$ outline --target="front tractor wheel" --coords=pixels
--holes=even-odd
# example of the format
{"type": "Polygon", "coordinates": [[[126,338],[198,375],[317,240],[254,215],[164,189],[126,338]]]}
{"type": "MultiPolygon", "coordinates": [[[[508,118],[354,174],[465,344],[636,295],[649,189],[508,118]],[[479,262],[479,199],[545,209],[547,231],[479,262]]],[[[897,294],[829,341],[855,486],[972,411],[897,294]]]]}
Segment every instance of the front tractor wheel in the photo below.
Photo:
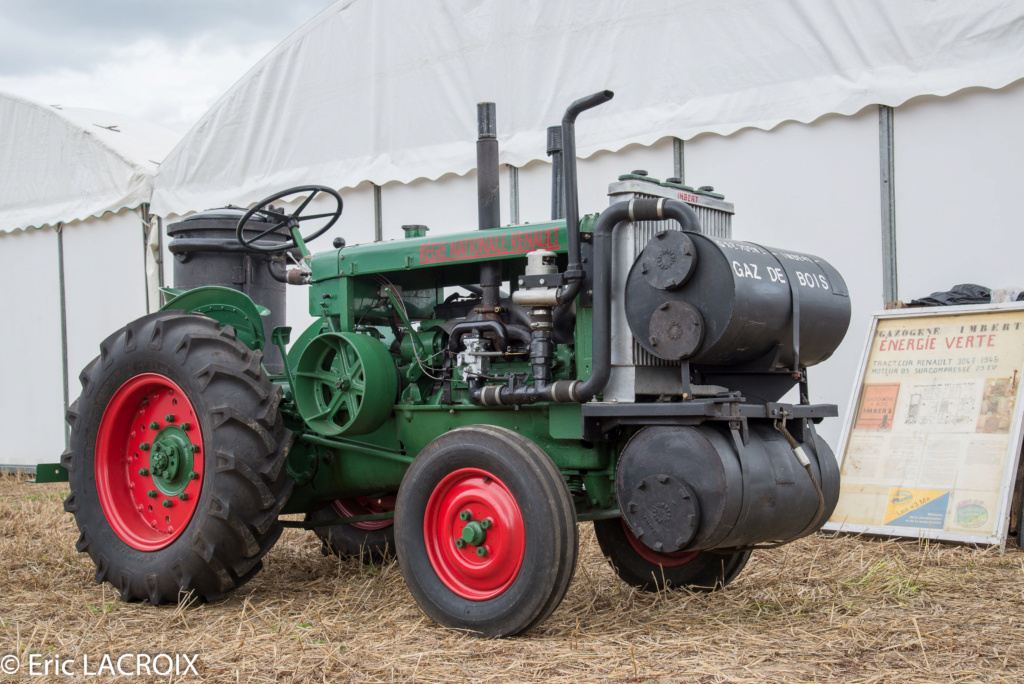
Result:
{"type": "Polygon", "coordinates": [[[725,587],[736,577],[745,566],[750,556],[750,551],[729,554],[704,551],[685,551],[670,553],[659,552],[649,548],[636,538],[621,518],[594,521],[594,528],[599,547],[621,580],[641,590],[653,592],[669,589],[687,589],[692,591],[711,592],[725,587]]]}
{"type": "Polygon", "coordinates": [[[552,461],[537,445],[515,432],[503,428],[482,425],[459,428],[437,438],[418,455],[403,479],[396,506],[395,535],[401,571],[412,595],[427,615],[443,626],[467,630],[489,637],[509,636],[531,628],[549,616],[563,599],[574,572],[578,546],[575,512],[567,485],[552,461]]]}
{"type": "Polygon", "coordinates": [[[97,567],[96,581],[112,583],[125,601],[148,600],[153,604],[173,602],[190,592],[203,601],[218,598],[250,579],[262,567],[262,558],[282,532],[277,517],[292,488],[283,468],[291,438],[277,412],[282,390],[271,383],[260,366],[261,355],[237,340],[233,331],[208,318],[176,312],[159,312],[134,321],[101,343],[101,354],[81,373],[82,394],[67,412],[72,431],[69,448],[61,460],[69,472],[70,493],[64,508],[74,514],[80,533],[77,550],[89,553],[97,567]]]}

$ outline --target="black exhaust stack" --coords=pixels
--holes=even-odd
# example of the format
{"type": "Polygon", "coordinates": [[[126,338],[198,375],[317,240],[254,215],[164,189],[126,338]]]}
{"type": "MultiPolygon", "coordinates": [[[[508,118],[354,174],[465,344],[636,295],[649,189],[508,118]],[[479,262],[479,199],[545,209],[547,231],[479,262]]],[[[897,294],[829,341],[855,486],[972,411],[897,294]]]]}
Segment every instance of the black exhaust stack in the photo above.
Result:
{"type": "Polygon", "coordinates": [[[552,126],[547,129],[547,153],[552,159],[551,212],[551,220],[561,219],[565,217],[565,189],[563,175],[563,157],[562,134],[561,126],[552,126]]]}
{"type": "MultiPolygon", "coordinates": [[[[500,193],[498,151],[498,144],[496,130],[496,109],[494,103],[486,102],[477,104],[478,129],[477,156],[478,204],[478,229],[487,230],[500,227],[500,193]]],[[[501,264],[497,261],[481,263],[480,282],[482,290],[482,302],[481,307],[487,317],[494,317],[500,307],[501,264]]]]}

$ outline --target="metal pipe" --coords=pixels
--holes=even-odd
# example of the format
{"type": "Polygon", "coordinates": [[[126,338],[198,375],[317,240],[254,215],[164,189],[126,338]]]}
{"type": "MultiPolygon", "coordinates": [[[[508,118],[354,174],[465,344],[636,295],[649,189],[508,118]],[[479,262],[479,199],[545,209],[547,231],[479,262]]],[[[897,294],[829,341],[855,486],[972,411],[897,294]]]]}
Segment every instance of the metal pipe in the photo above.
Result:
{"type": "Polygon", "coordinates": [[[563,180],[565,199],[567,234],[567,248],[569,261],[564,277],[568,282],[559,289],[558,296],[559,306],[573,301],[578,293],[584,276],[580,250],[579,221],[575,135],[575,121],[580,113],[609,101],[615,95],[609,89],[575,100],[564,113],[561,125],[563,152],[563,180]]]}
{"type": "MultiPolygon", "coordinates": [[[[496,111],[494,103],[483,102],[477,105],[478,130],[477,151],[478,221],[478,229],[488,230],[500,227],[500,172],[498,160],[498,145],[496,129],[496,111]]],[[[481,264],[480,271],[480,284],[483,290],[482,299],[482,308],[487,312],[491,312],[500,307],[501,263],[495,259],[481,264]]]]}
{"type": "MultiPolygon", "coordinates": [[[[594,228],[594,253],[595,259],[593,323],[593,353],[592,372],[588,381],[566,380],[549,383],[549,373],[547,368],[538,373],[537,366],[551,363],[545,343],[550,345],[550,331],[534,331],[534,338],[531,344],[531,362],[534,366],[534,383],[530,385],[485,385],[483,379],[471,378],[468,382],[471,401],[484,406],[521,405],[543,401],[560,402],[585,402],[604,390],[610,376],[611,360],[611,271],[612,235],[615,228],[627,221],[643,221],[673,219],[679,222],[684,231],[700,232],[699,218],[689,206],[679,200],[641,199],[615,203],[601,214],[594,228]]],[[[473,325],[465,322],[452,330],[452,340],[460,327],[473,325]]]]}
{"type": "MultiPolygon", "coordinates": [[[[60,319],[63,389],[63,401],[65,416],[69,407],[69,374],[67,328],[66,299],[63,241],[63,222],[58,222],[55,228],[57,235],[58,260],[59,308],[60,319]]],[[[65,421],[64,427],[65,437],[65,448],[69,448],[70,432],[70,425],[65,421]]]]}
{"type": "Polygon", "coordinates": [[[677,220],[685,231],[700,232],[700,224],[695,212],[682,201],[658,199],[646,200],[642,199],[615,203],[601,214],[594,228],[594,251],[595,263],[593,320],[593,369],[589,379],[573,387],[574,401],[585,402],[604,390],[610,375],[611,357],[611,271],[612,233],[616,227],[626,221],[662,220],[668,218],[677,220]]]}
{"type": "Polygon", "coordinates": [[[383,241],[382,195],[382,187],[376,184],[372,184],[373,191],[374,213],[374,242],[379,242],[383,241]]]}
{"type": "Polygon", "coordinates": [[[518,225],[520,221],[519,178],[519,168],[508,164],[508,169],[510,193],[510,223],[513,225],[518,225]]]}
{"type": "Polygon", "coordinates": [[[555,220],[565,218],[565,188],[564,184],[562,132],[561,126],[552,126],[547,129],[547,154],[552,158],[551,207],[551,218],[555,220]]]}

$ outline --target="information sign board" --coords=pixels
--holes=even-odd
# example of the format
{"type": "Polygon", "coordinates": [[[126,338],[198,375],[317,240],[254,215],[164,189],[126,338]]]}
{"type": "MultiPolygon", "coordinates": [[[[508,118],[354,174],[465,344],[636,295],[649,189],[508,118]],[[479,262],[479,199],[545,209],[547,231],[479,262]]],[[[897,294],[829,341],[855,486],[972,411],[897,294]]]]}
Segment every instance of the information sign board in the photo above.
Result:
{"type": "Polygon", "coordinates": [[[894,310],[875,314],[840,444],[841,487],[838,506],[824,529],[991,544],[1005,543],[1010,504],[1021,445],[1021,377],[1024,370],[1024,307],[1020,304],[894,310]]]}

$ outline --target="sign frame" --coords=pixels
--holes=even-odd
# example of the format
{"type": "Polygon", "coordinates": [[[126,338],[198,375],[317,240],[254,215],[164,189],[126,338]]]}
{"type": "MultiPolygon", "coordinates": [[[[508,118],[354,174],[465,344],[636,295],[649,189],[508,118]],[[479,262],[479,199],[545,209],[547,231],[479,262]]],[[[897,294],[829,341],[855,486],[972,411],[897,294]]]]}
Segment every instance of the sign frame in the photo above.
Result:
{"type": "MultiPolygon", "coordinates": [[[[955,532],[932,528],[863,524],[829,520],[823,527],[826,531],[903,537],[989,545],[999,545],[1001,549],[1005,548],[1010,518],[1010,510],[1024,434],[1024,381],[1020,381],[1017,388],[1003,471],[1001,476],[992,534],[955,532]]],[[[862,351],[855,383],[852,388],[847,417],[844,421],[837,454],[841,473],[859,412],[859,406],[873,346],[880,322],[888,320],[921,320],[923,325],[931,318],[1017,311],[1024,311],[1024,302],[998,304],[896,309],[875,312],[862,351]]],[[[1024,361],[1018,370],[1018,378],[1024,377],[1024,361]]]]}

